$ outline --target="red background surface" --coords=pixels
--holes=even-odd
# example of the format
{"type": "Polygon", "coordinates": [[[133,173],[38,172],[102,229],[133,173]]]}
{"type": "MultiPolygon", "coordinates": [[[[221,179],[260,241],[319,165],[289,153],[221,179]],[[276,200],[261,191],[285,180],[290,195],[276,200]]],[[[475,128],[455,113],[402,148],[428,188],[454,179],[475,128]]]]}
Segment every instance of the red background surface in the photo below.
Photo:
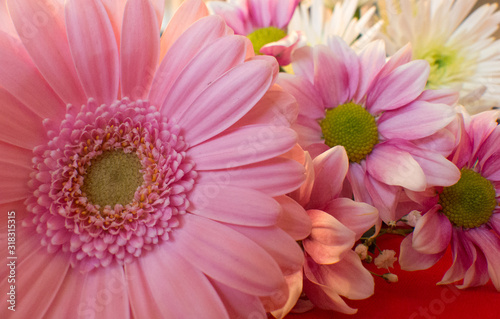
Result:
{"type": "MultiPolygon", "coordinates": [[[[496,291],[491,281],[485,286],[471,289],[459,290],[451,286],[436,286],[452,262],[450,248],[447,252],[436,265],[427,270],[412,272],[401,271],[397,262],[390,271],[398,275],[399,279],[398,283],[387,283],[383,278],[375,277],[375,292],[373,296],[364,300],[346,300],[348,305],[354,308],[358,308],[358,313],[353,315],[347,315],[316,309],[303,314],[290,314],[284,319],[340,319],[349,318],[353,319],[364,318],[405,318],[414,319],[453,318],[496,319],[500,318],[500,292],[496,291]]],[[[394,249],[399,256],[399,245],[403,237],[396,235],[383,235],[377,241],[377,245],[382,249],[394,249]]],[[[372,265],[368,265],[370,270],[380,274],[385,273],[372,265]]]]}

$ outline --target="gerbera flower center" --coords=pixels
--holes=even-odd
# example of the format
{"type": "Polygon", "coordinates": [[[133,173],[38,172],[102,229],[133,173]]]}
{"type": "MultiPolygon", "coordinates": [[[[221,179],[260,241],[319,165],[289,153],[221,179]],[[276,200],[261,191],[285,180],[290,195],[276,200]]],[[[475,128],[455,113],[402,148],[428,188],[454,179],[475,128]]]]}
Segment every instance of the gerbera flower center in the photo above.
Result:
{"type": "Polygon", "coordinates": [[[445,85],[448,85],[454,82],[461,82],[472,74],[471,67],[470,69],[471,62],[460,55],[459,51],[454,49],[445,47],[439,47],[428,49],[422,52],[417,52],[415,56],[419,59],[424,59],[428,61],[430,66],[430,72],[427,84],[428,89],[437,89],[445,85]]]}
{"type": "Polygon", "coordinates": [[[442,206],[442,211],[455,226],[467,228],[473,228],[478,227],[488,222],[494,210],[497,205],[495,188],[491,182],[479,174],[470,169],[464,168],[461,171],[461,178],[457,183],[449,187],[445,187],[439,197],[438,203],[442,206]]]}
{"type": "Polygon", "coordinates": [[[247,36],[253,44],[255,54],[259,56],[261,48],[267,44],[278,41],[285,37],[288,34],[284,30],[274,27],[268,27],[264,28],[258,29],[251,33],[247,36]]]}
{"type": "Polygon", "coordinates": [[[351,162],[359,162],[372,152],[374,146],[379,142],[378,135],[378,130],[375,119],[367,110],[360,105],[353,103],[347,103],[334,108],[326,110],[326,115],[324,119],[320,121],[320,125],[326,145],[333,147],[337,145],[342,145],[346,150],[348,157],[351,162]]]}
{"type": "Polygon", "coordinates": [[[101,266],[107,266],[112,262],[127,263],[159,243],[169,240],[171,232],[179,226],[188,206],[187,196],[193,187],[197,174],[192,161],[186,158],[187,146],[181,133],[181,128],[161,115],[156,108],[143,101],[130,102],[127,98],[109,105],[98,105],[92,100],[81,107],[68,106],[66,117],[60,124],[48,127],[47,136],[51,137],[49,143],[34,148],[34,172],[30,183],[34,194],[27,201],[28,210],[34,214],[33,221],[44,245],[51,251],[61,250],[70,253],[72,265],[80,264],[82,270],[88,270],[101,266]]]}
{"type": "Polygon", "coordinates": [[[115,150],[113,151],[106,151],[92,160],[83,181],[82,190],[92,204],[103,207],[107,205],[113,207],[117,204],[126,205],[133,201],[135,191],[144,181],[141,171],[142,166],[138,156],[134,153],[126,153],[121,150],[115,150]]]}

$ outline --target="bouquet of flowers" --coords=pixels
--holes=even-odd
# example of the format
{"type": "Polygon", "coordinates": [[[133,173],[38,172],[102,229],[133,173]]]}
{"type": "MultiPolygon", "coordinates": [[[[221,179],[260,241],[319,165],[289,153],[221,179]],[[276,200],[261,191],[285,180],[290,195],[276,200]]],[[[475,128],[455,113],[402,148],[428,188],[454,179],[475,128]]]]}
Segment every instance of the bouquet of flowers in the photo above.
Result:
{"type": "Polygon", "coordinates": [[[317,308],[345,314],[357,313],[350,301],[372,297],[379,276],[389,283],[398,282],[398,276],[390,271],[396,261],[403,272],[430,269],[444,257],[452,260],[438,283],[463,289],[491,284],[500,292],[500,110],[500,42],[492,36],[500,24],[500,12],[491,3],[474,8],[475,0],[390,0],[368,1],[280,0],[174,1],[154,0],[0,0],[0,209],[1,254],[8,264],[0,269],[0,288],[7,300],[0,309],[0,318],[282,318],[317,308]],[[397,251],[383,247],[383,237],[395,235],[403,238],[397,251]]]}

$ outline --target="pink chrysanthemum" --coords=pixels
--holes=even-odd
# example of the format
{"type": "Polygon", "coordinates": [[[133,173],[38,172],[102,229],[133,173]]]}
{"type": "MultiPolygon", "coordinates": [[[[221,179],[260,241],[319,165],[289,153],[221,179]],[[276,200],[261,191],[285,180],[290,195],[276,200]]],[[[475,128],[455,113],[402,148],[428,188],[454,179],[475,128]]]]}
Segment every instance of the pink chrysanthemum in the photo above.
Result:
{"type": "Polygon", "coordinates": [[[429,70],[428,62],[420,60],[411,61],[411,49],[408,45],[386,62],[384,46],[381,41],[372,42],[358,55],[339,37],[330,38],[328,46],[321,45],[297,49],[293,55],[292,66],[296,75],[280,74],[278,83],[297,98],[299,106],[299,116],[293,128],[299,133],[299,144],[314,157],[337,145],[345,146],[350,162],[347,177],[355,199],[375,205],[383,221],[398,220],[395,211],[399,195],[404,188],[413,191],[422,191],[429,185],[451,185],[459,179],[459,170],[443,156],[431,151],[420,148],[416,143],[430,137],[453,120],[455,113],[450,106],[443,103],[448,92],[424,90],[429,70]]]}
{"type": "Polygon", "coordinates": [[[219,1],[209,1],[208,6],[214,13],[223,17],[228,25],[234,30],[235,34],[244,35],[251,39],[256,54],[261,54],[270,55],[276,57],[280,65],[288,65],[290,62],[290,56],[294,48],[301,42],[303,37],[301,33],[294,31],[287,34],[287,27],[300,0],[228,0],[227,2],[219,1]]]}
{"type": "MultiPolygon", "coordinates": [[[[378,221],[378,212],[376,208],[365,203],[356,202],[351,199],[342,197],[341,193],[349,165],[347,155],[344,148],[340,146],[336,146],[312,160],[307,151],[304,158],[296,158],[299,162],[304,162],[307,172],[307,177],[304,185],[289,195],[305,208],[312,224],[311,234],[302,240],[302,244],[306,260],[303,271],[288,278],[292,291],[303,291],[311,303],[320,308],[351,314],[356,313],[357,309],[350,308],[342,297],[350,299],[366,299],[374,293],[374,279],[368,270],[363,266],[360,258],[353,248],[356,241],[378,221]]],[[[299,300],[297,307],[305,308],[304,300],[299,300]]],[[[300,293],[289,298],[299,298],[300,293]]],[[[290,309],[294,303],[289,303],[290,309]]]]}
{"type": "MultiPolygon", "coordinates": [[[[16,269],[16,290],[19,306],[15,313],[16,318],[74,318],[78,316],[106,318],[230,318],[259,314],[281,307],[287,298],[284,275],[298,271],[302,267],[303,255],[293,239],[276,225],[283,218],[280,204],[274,199],[296,189],[304,179],[302,165],[279,156],[296,145],[296,136],[281,109],[295,106],[293,98],[274,85],[278,66],[273,58],[252,56],[248,39],[233,34],[220,17],[208,16],[208,9],[198,0],[185,1],[161,37],[159,31],[163,1],[130,0],[113,2],[94,0],[45,1],[15,0],[0,3],[1,15],[10,19],[0,25],[0,99],[3,111],[0,121],[1,206],[3,211],[16,211],[16,269]],[[281,299],[274,296],[276,292],[284,294],[281,299]]],[[[7,287],[7,266],[0,269],[1,287],[7,287]]],[[[6,214],[2,214],[0,234],[3,239],[7,233],[6,214]]],[[[7,307],[1,307],[0,317],[6,317],[7,307]]],[[[8,256],[5,244],[1,255],[8,256]]]]}
{"type": "Polygon", "coordinates": [[[488,111],[470,118],[466,115],[462,127],[460,143],[450,158],[461,170],[461,178],[455,185],[436,189],[435,196],[424,200],[424,214],[416,223],[414,232],[405,238],[401,244],[400,265],[404,270],[417,270],[429,268],[443,256],[448,246],[450,245],[454,262],[441,280],[440,284],[449,284],[464,280],[458,288],[464,288],[484,285],[490,278],[496,288],[500,292],[500,208],[499,204],[500,190],[500,128],[495,121],[500,112],[488,111]]]}

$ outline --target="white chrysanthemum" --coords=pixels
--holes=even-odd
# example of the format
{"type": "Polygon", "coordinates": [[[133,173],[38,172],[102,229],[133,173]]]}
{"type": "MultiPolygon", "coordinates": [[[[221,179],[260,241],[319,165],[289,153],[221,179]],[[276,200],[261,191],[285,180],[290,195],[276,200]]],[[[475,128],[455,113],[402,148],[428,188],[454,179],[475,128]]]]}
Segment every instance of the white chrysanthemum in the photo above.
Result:
{"type": "Polygon", "coordinates": [[[384,0],[379,2],[382,18],[387,21],[382,36],[386,41],[387,51],[390,55],[411,41],[413,50],[413,58],[427,60],[430,64],[431,70],[428,82],[428,89],[449,88],[458,90],[460,94],[460,102],[472,113],[477,113],[498,105],[500,101],[500,41],[495,41],[492,35],[497,30],[500,19],[500,12],[496,11],[497,4],[487,4],[470,13],[476,2],[475,0],[384,0]]]}
{"type": "Polygon", "coordinates": [[[294,14],[288,28],[289,32],[294,31],[300,31],[304,33],[307,39],[307,44],[312,46],[318,44],[326,44],[329,37],[334,36],[340,36],[347,43],[351,45],[355,50],[359,50],[372,40],[376,36],[381,25],[381,22],[371,26],[370,23],[375,12],[375,7],[370,8],[364,12],[359,19],[355,16],[360,1],[356,0],[345,0],[336,3],[332,12],[325,7],[324,0],[314,0],[310,1],[303,1],[297,9],[294,14]]]}

